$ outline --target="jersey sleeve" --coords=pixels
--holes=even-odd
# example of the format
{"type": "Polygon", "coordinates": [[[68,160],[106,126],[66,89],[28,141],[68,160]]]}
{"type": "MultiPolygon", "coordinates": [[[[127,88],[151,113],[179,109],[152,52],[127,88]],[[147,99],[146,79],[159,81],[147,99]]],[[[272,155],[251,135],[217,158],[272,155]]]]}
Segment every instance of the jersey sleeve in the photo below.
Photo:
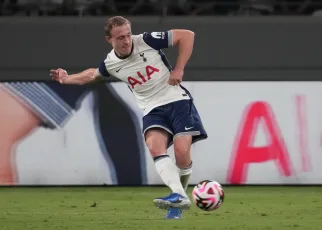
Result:
{"type": "Polygon", "coordinates": [[[145,43],[151,47],[156,50],[158,50],[171,47],[173,46],[173,35],[171,29],[170,31],[162,32],[147,32],[143,33],[143,39],[145,43]]]}
{"type": "Polygon", "coordinates": [[[106,67],[105,63],[103,60],[99,65],[97,72],[97,74],[103,77],[109,77],[110,75],[107,70],[106,67]]]}

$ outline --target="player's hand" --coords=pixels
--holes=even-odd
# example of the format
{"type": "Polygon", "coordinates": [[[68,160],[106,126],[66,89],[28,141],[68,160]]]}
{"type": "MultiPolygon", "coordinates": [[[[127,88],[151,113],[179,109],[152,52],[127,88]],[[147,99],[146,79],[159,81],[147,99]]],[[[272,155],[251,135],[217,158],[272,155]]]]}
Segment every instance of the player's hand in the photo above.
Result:
{"type": "Polygon", "coordinates": [[[68,75],[67,71],[63,69],[59,68],[58,69],[54,69],[50,70],[50,77],[54,80],[60,82],[62,85],[66,79],[67,79],[68,75]]]}
{"type": "Polygon", "coordinates": [[[174,69],[171,73],[169,79],[168,84],[173,86],[178,85],[182,82],[183,75],[184,71],[180,69],[174,69]]]}

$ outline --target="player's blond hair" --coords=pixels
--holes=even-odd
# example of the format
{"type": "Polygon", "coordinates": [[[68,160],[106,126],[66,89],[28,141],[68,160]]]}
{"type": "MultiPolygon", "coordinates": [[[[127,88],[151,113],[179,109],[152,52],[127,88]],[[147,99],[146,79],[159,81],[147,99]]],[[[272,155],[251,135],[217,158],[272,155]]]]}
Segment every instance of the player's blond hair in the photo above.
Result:
{"type": "Polygon", "coordinates": [[[131,25],[130,21],[125,18],[121,16],[116,16],[109,18],[105,23],[104,29],[105,31],[105,35],[107,36],[111,36],[111,30],[116,27],[121,26],[125,24],[127,24],[131,25]]]}

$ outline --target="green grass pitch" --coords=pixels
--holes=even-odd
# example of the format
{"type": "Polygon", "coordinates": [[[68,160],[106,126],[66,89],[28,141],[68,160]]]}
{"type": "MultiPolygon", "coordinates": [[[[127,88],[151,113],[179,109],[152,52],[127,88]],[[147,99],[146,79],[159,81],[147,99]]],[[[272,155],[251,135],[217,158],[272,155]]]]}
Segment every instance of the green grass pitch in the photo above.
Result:
{"type": "MultiPolygon", "coordinates": [[[[0,188],[0,229],[21,230],[31,229],[36,230],[62,230],[66,229],[71,230],[81,229],[92,230],[126,229],[131,230],[144,230],[193,229],[200,230],[207,229],[211,230],[218,229],[277,229],[322,229],[322,187],[225,187],[225,200],[223,206],[215,212],[204,212],[193,205],[191,209],[183,213],[183,220],[165,220],[165,211],[154,207],[152,201],[154,197],[168,195],[169,189],[161,187],[104,187],[102,188],[0,188]]],[[[188,195],[192,193],[190,187],[188,195]]]]}

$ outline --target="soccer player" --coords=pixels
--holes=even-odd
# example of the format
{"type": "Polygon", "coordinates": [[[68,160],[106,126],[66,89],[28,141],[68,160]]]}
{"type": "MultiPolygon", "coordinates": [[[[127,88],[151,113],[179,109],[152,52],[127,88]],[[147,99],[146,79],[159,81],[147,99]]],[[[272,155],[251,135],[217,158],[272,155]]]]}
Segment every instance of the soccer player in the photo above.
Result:
{"type": "Polygon", "coordinates": [[[138,105],[144,112],[143,123],[143,130],[145,141],[154,160],[156,169],[163,181],[172,191],[171,195],[155,199],[154,204],[159,208],[168,210],[166,218],[180,218],[182,210],[190,209],[191,202],[186,192],[190,176],[192,172],[192,162],[190,154],[192,143],[208,138],[190,93],[181,84],[185,67],[193,51],[194,35],[193,31],[175,29],[162,32],[147,32],[137,35],[132,35],[130,22],[123,17],[117,16],[109,19],[105,25],[106,41],[111,44],[113,49],[101,63],[98,68],[91,68],[79,73],[70,75],[62,68],[50,70],[51,77],[63,84],[85,84],[92,81],[107,78],[111,75],[126,83],[132,91],[138,105]],[[178,46],[178,57],[174,69],[172,69],[161,49],[178,46]],[[175,158],[175,165],[167,153],[167,148],[174,143],[175,158]]]}

